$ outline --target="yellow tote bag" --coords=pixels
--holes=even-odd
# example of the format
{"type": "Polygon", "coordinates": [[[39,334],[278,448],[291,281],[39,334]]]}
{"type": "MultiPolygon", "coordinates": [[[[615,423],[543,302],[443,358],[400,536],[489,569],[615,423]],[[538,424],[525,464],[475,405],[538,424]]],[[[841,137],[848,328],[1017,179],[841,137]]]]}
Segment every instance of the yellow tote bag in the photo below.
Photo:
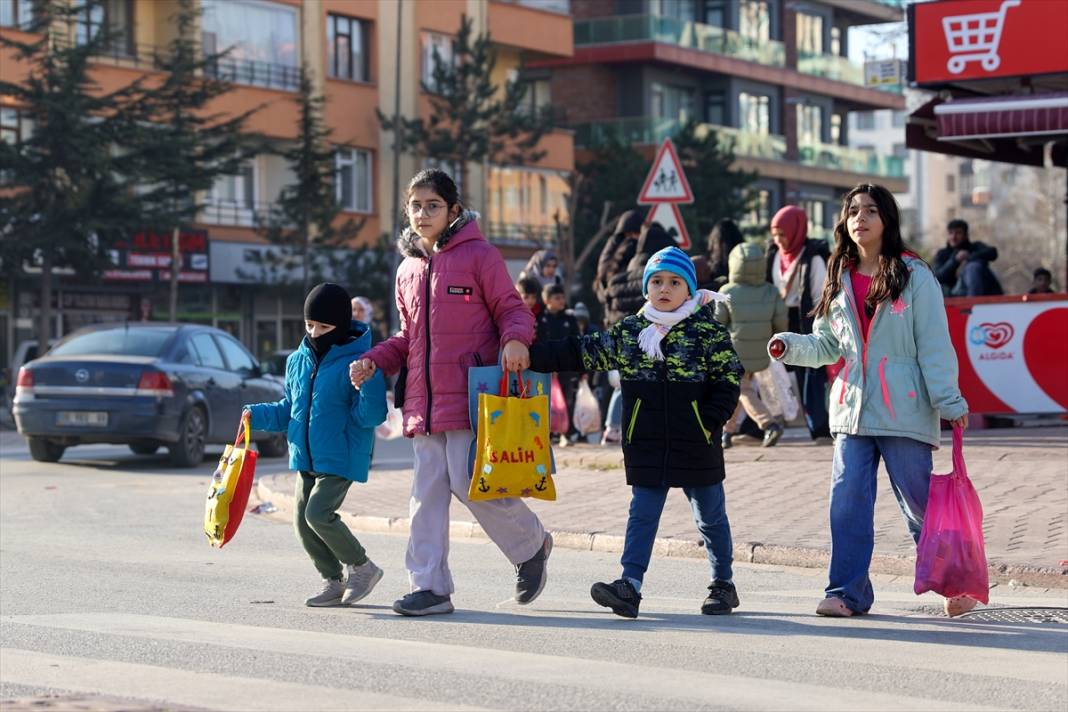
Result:
{"type": "Polygon", "coordinates": [[[243,416],[234,445],[227,445],[213,475],[207,498],[205,510],[204,530],[211,545],[219,549],[233,538],[241,522],[250,495],[258,453],[250,449],[250,431],[248,419],[243,416]]]}
{"type": "Polygon", "coordinates": [[[476,451],[469,495],[470,500],[477,501],[513,497],[531,497],[549,500],[556,500],[555,488],[551,475],[551,456],[549,434],[549,399],[547,395],[530,396],[521,378],[517,378],[521,385],[519,397],[508,397],[509,373],[505,371],[501,382],[500,395],[479,393],[476,451]]]}

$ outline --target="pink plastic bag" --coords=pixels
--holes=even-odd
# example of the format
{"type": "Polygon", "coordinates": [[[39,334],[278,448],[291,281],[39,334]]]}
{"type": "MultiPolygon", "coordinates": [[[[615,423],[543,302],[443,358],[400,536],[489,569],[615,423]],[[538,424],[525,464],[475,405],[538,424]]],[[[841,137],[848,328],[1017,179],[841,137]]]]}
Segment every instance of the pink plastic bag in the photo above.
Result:
{"type": "Polygon", "coordinates": [[[933,591],[947,597],[967,595],[984,604],[988,603],[988,573],[982,528],[982,505],[967,473],[962,451],[963,430],[955,425],[953,431],[953,471],[945,475],[931,475],[928,503],[917,551],[914,590],[916,594],[933,591]]]}
{"type": "Polygon", "coordinates": [[[567,405],[562,386],[556,374],[553,374],[551,382],[550,413],[550,433],[556,433],[563,434],[567,433],[570,428],[570,420],[567,405]]]}

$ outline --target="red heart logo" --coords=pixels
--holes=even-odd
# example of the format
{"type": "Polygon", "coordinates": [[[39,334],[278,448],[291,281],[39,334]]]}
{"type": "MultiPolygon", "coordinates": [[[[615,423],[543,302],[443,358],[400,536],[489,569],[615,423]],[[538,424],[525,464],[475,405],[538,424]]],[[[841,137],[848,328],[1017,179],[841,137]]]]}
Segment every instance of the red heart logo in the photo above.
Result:
{"type": "Polygon", "coordinates": [[[1058,334],[1062,335],[1068,332],[1068,308],[1054,308],[1043,312],[1032,321],[1024,335],[1024,353],[1027,367],[1031,375],[1041,388],[1064,408],[1068,409],[1068,369],[1064,368],[1063,351],[1058,345],[1058,334]]]}
{"type": "Polygon", "coordinates": [[[1014,328],[1010,323],[1004,322],[996,323],[983,323],[979,325],[985,332],[985,343],[988,347],[996,349],[1001,347],[1011,341],[1014,335],[1014,328]]]}

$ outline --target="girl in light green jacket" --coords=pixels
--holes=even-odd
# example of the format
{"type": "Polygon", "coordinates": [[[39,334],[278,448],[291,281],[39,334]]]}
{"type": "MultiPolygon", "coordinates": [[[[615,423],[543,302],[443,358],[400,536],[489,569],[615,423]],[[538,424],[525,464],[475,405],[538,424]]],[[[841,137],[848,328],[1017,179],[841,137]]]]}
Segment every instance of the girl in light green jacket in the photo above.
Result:
{"type": "MultiPolygon", "coordinates": [[[[796,366],[815,367],[846,360],[830,392],[830,427],[835,436],[830,508],[832,550],[826,598],[817,606],[817,614],[839,618],[868,612],[875,598],[868,573],[874,542],[874,511],[877,469],[881,458],[885,462],[893,490],[913,538],[918,541],[926,508],[932,463],[931,452],[940,443],[940,417],[966,427],[968,408],[958,389],[956,355],[952,347],[941,290],[933,273],[925,262],[905,249],[900,233],[898,207],[892,193],[880,186],[862,183],[847,194],[835,230],[835,244],[822,297],[814,310],[813,334],[779,333],[769,343],[769,355],[796,366]]],[[[957,597],[945,601],[947,615],[959,615],[975,606],[974,598],[957,597]]]]}

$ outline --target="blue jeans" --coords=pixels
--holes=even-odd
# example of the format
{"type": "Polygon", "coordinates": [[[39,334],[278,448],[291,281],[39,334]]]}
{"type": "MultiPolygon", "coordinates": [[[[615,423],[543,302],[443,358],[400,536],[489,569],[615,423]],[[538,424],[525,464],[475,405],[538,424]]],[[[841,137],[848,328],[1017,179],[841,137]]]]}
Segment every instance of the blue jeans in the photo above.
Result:
{"type": "MultiPolygon", "coordinates": [[[[703,538],[710,566],[712,579],[728,581],[732,579],[733,554],[730,527],[725,508],[725,497],[722,484],[682,488],[691,505],[695,522],[703,538]]],[[[662,511],[670,488],[632,486],[632,496],[623,552],[621,559],[624,577],[642,581],[649,564],[662,511]]]]}
{"type": "Polygon", "coordinates": [[[616,388],[613,393],[609,402],[607,419],[605,427],[622,428],[622,395],[621,388],[616,388]]]}
{"type": "Polygon", "coordinates": [[[817,368],[800,368],[797,373],[800,382],[802,404],[807,426],[813,439],[820,437],[830,437],[828,409],[826,399],[827,376],[825,367],[817,368]]]}
{"type": "Polygon", "coordinates": [[[881,458],[885,462],[893,491],[914,540],[918,541],[927,504],[932,462],[932,446],[908,437],[876,437],[839,434],[836,440],[832,468],[830,495],[831,557],[826,595],[839,597],[855,612],[864,613],[870,609],[875,596],[868,573],[874,545],[874,509],[876,498],[877,470],[881,458]]]}

